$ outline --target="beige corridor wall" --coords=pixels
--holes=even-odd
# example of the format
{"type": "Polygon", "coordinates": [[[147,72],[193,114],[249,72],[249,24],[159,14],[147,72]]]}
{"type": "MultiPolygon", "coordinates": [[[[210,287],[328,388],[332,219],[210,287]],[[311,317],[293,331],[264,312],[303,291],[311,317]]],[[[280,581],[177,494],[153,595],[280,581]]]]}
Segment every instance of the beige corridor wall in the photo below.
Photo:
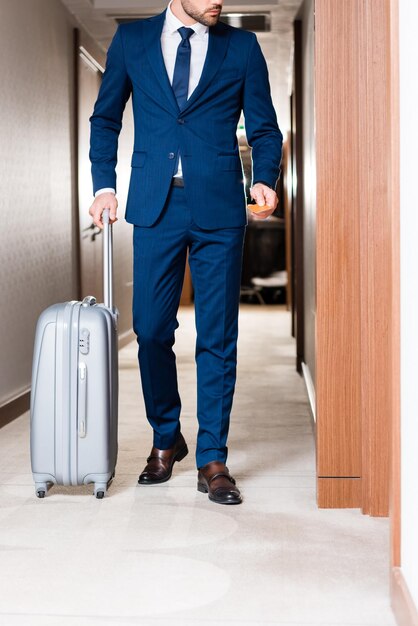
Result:
{"type": "Polygon", "coordinates": [[[72,149],[72,78],[73,68],[72,27],[64,7],[56,0],[1,0],[0,39],[0,83],[2,87],[0,126],[0,211],[1,217],[0,240],[0,313],[1,335],[0,366],[0,407],[29,389],[34,332],[37,316],[49,304],[74,298],[76,294],[76,256],[71,244],[74,239],[71,157],[72,149]]]}

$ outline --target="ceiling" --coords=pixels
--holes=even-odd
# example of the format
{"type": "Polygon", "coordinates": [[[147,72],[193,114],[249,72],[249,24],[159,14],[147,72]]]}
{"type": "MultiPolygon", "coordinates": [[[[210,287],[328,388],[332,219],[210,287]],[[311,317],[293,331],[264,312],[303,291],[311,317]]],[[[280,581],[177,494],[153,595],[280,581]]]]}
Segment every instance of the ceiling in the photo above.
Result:
{"type": "MultiPolygon", "coordinates": [[[[303,0],[271,0],[267,2],[260,0],[251,0],[251,2],[242,2],[242,0],[224,0],[223,9],[223,14],[233,12],[270,13],[271,21],[271,31],[256,33],[268,64],[271,88],[279,125],[282,131],[287,131],[290,125],[289,120],[289,86],[291,73],[293,46],[293,21],[303,0]]],[[[163,11],[168,3],[155,0],[61,0],[70,12],[102,49],[106,50],[111,40],[117,26],[117,18],[134,16],[154,15],[163,11]]]]}

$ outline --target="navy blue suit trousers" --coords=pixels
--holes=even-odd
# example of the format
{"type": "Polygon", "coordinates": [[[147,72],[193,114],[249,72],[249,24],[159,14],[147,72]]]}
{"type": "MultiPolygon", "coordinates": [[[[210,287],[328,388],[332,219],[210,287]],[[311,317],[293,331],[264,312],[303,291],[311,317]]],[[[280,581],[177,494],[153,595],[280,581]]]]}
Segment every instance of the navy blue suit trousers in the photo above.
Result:
{"type": "Polygon", "coordinates": [[[146,414],[154,433],[154,445],[161,449],[172,448],[180,429],[181,402],[177,381],[176,360],[174,351],[175,331],[179,326],[177,315],[183,283],[187,251],[194,290],[197,338],[195,349],[197,372],[197,416],[199,426],[196,453],[196,466],[200,467],[213,460],[227,462],[227,439],[236,378],[239,299],[243,245],[246,226],[206,230],[196,226],[186,200],[187,188],[172,187],[160,217],[152,227],[134,226],[133,235],[134,257],[133,326],[138,340],[138,356],[146,414]]]}

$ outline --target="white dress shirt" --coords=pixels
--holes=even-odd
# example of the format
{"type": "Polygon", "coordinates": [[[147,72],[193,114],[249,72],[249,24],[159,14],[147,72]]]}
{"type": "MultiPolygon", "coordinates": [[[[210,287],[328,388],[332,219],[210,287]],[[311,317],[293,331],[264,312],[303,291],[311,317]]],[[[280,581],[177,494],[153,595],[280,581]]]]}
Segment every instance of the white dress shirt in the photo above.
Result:
{"type": "MultiPolygon", "coordinates": [[[[170,84],[172,84],[173,77],[178,46],[182,39],[178,29],[183,26],[194,29],[195,33],[190,36],[191,55],[188,94],[188,99],[199,83],[205,60],[208,47],[209,31],[208,27],[198,22],[190,26],[186,26],[175,16],[171,10],[172,0],[170,0],[167,8],[166,15],[161,35],[161,47],[165,65],[170,84]]],[[[95,197],[102,193],[109,192],[115,193],[115,189],[111,188],[102,188],[95,192],[95,197]]],[[[182,171],[181,158],[179,158],[178,168],[174,176],[181,177],[182,171]]]]}

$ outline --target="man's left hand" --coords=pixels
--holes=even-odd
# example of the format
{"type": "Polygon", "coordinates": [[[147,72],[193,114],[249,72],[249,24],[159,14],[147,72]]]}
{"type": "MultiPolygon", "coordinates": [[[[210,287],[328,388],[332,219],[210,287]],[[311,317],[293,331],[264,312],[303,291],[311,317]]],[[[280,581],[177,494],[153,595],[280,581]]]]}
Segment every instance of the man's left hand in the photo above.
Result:
{"type": "Polygon", "coordinates": [[[277,206],[278,202],[278,198],[276,192],[272,189],[262,183],[256,183],[250,190],[250,194],[252,199],[260,206],[268,205],[265,211],[261,211],[256,213],[252,213],[252,216],[256,219],[265,219],[271,215],[275,210],[277,206]]]}

